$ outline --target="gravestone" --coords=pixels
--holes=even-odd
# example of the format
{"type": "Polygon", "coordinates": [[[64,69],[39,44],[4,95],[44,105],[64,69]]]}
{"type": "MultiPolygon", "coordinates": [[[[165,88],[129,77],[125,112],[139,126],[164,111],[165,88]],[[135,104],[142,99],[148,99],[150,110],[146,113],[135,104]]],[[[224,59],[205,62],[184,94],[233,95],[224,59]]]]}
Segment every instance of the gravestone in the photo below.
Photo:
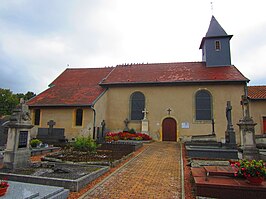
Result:
{"type": "Polygon", "coordinates": [[[225,132],[226,143],[225,143],[228,147],[233,148],[237,148],[236,142],[236,138],[235,133],[232,122],[232,118],[231,113],[232,109],[231,102],[229,101],[227,101],[226,112],[227,124],[227,128],[225,132]]]}
{"type": "Polygon", "coordinates": [[[128,126],[129,122],[129,121],[127,117],[124,121],[125,127],[123,131],[126,132],[130,131],[129,130],[128,126]]]}
{"type": "Polygon", "coordinates": [[[54,127],[56,124],[56,122],[52,120],[51,120],[47,122],[47,126],[48,124],[49,128],[38,128],[38,130],[36,138],[40,140],[44,143],[54,145],[60,145],[67,142],[67,140],[65,137],[64,133],[64,128],[54,128],[54,127]]]}
{"type": "Polygon", "coordinates": [[[186,149],[187,153],[190,158],[199,158],[220,159],[238,159],[238,152],[235,139],[235,134],[232,123],[231,112],[232,108],[230,103],[229,101],[227,102],[226,111],[227,124],[226,137],[226,142],[225,144],[216,141],[216,135],[214,131],[214,120],[212,120],[212,134],[202,135],[192,136],[192,138],[190,142],[186,142],[186,149]]]}
{"type": "Polygon", "coordinates": [[[240,122],[236,125],[238,125],[240,129],[241,139],[241,147],[243,151],[243,159],[247,159],[250,160],[254,159],[258,160],[259,158],[259,151],[256,147],[255,136],[255,126],[256,124],[250,116],[249,107],[249,102],[247,98],[247,96],[243,95],[242,98],[241,102],[243,114],[243,118],[238,121],[240,122]]]}
{"type": "Polygon", "coordinates": [[[20,103],[16,109],[14,109],[12,114],[10,118],[10,121],[7,126],[8,128],[8,134],[7,143],[4,155],[4,167],[11,169],[15,169],[21,167],[27,167],[29,164],[30,158],[29,139],[30,141],[29,130],[34,126],[31,124],[31,120],[28,107],[25,103],[23,99],[21,99],[20,103]]]}
{"type": "Polygon", "coordinates": [[[148,112],[146,108],[141,112],[144,113],[144,118],[142,120],[141,133],[149,134],[149,127],[148,129],[149,123],[149,119],[148,121],[147,116],[148,112]]]}
{"type": "Polygon", "coordinates": [[[103,143],[105,141],[106,131],[105,127],[106,125],[105,120],[103,120],[100,125],[100,127],[97,127],[97,142],[99,143],[103,143]]]}

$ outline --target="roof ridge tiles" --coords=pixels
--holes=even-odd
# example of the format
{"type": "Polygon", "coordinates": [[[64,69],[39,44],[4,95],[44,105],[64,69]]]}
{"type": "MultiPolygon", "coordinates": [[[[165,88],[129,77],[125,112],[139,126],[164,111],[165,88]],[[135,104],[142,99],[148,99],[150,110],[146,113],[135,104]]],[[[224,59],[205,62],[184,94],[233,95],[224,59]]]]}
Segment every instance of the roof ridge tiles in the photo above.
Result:
{"type": "Polygon", "coordinates": [[[66,70],[81,70],[85,69],[83,70],[94,69],[106,69],[115,68],[115,66],[107,66],[103,67],[88,67],[84,68],[86,67],[82,68],[84,67],[70,68],[66,68],[66,70]]]}
{"type": "Polygon", "coordinates": [[[115,66],[118,67],[125,67],[129,66],[130,68],[130,66],[143,65],[155,65],[170,64],[183,64],[188,63],[186,64],[193,63],[206,63],[202,61],[190,61],[188,62],[184,61],[182,62],[156,62],[148,63],[150,62],[144,63],[134,63],[126,64],[128,63],[123,64],[119,64],[115,66]]]}

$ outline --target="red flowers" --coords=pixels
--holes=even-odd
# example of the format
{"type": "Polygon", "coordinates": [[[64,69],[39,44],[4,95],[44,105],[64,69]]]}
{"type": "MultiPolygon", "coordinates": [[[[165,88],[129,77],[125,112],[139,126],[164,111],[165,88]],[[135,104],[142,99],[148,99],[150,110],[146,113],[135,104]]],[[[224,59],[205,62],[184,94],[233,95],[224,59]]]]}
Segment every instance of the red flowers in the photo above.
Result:
{"type": "Polygon", "coordinates": [[[9,186],[8,181],[7,183],[7,178],[3,178],[3,180],[1,180],[0,184],[0,188],[5,188],[9,186]]]}
{"type": "Polygon", "coordinates": [[[240,160],[240,161],[230,165],[236,170],[235,176],[251,177],[266,177],[266,167],[263,161],[262,160],[258,161],[254,160],[248,161],[250,160],[240,160]]]}
{"type": "Polygon", "coordinates": [[[108,142],[120,140],[150,140],[152,139],[149,135],[141,133],[136,133],[122,132],[116,133],[112,132],[108,132],[106,135],[105,140],[108,142]]]}

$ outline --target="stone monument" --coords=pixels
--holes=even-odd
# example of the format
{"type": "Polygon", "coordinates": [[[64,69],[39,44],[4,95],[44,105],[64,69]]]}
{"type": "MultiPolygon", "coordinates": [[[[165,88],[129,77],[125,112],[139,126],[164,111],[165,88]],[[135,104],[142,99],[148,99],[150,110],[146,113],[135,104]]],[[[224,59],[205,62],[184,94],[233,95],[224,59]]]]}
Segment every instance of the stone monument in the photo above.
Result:
{"type": "Polygon", "coordinates": [[[30,157],[31,153],[29,147],[29,141],[30,139],[29,132],[32,127],[30,115],[28,107],[25,103],[23,99],[21,99],[19,104],[16,109],[14,109],[12,114],[10,118],[10,121],[7,126],[8,128],[8,134],[7,143],[4,155],[4,167],[11,169],[15,169],[21,167],[25,167],[29,165],[30,157]]]}
{"type": "Polygon", "coordinates": [[[149,122],[147,118],[147,116],[148,112],[146,108],[141,112],[144,113],[144,118],[142,120],[141,133],[149,134],[149,130],[148,125],[149,127],[149,122]]]}
{"type": "Polygon", "coordinates": [[[44,143],[52,145],[63,145],[69,141],[65,138],[64,132],[65,134],[65,129],[63,128],[54,128],[54,127],[56,124],[56,122],[52,120],[50,120],[47,122],[48,128],[38,128],[38,130],[36,138],[40,140],[44,143]]]}
{"type": "Polygon", "coordinates": [[[250,116],[249,107],[249,102],[246,95],[243,95],[242,98],[241,102],[243,113],[243,118],[241,119],[237,125],[238,125],[240,129],[241,139],[241,147],[243,150],[243,159],[247,159],[250,160],[254,159],[258,160],[259,158],[259,151],[256,147],[255,138],[255,126],[256,124],[250,116]]]}
{"type": "Polygon", "coordinates": [[[231,112],[232,110],[231,102],[229,101],[227,101],[226,111],[227,127],[226,131],[225,132],[226,143],[225,144],[231,148],[237,148],[236,142],[236,138],[234,128],[233,128],[231,112]]]}

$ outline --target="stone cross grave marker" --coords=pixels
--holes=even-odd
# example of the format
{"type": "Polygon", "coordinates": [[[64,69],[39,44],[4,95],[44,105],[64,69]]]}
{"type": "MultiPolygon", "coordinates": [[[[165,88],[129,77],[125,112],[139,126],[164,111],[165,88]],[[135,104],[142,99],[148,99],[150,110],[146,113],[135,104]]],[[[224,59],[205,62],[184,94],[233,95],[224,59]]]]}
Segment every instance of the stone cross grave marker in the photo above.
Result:
{"type": "Polygon", "coordinates": [[[148,112],[146,108],[141,112],[144,113],[144,118],[142,119],[141,132],[144,133],[148,134],[149,130],[148,125],[149,127],[149,122],[147,118],[147,116],[148,112]]]}
{"type": "Polygon", "coordinates": [[[144,118],[142,119],[146,120],[147,118],[147,116],[148,112],[146,108],[143,108],[145,109],[141,112],[144,113],[144,118]]]}
{"type": "Polygon", "coordinates": [[[124,121],[125,125],[125,127],[123,131],[129,131],[128,125],[129,123],[129,121],[127,117],[124,121]]]}
{"type": "Polygon", "coordinates": [[[258,160],[259,158],[259,151],[256,147],[255,136],[255,126],[256,124],[250,116],[249,107],[249,102],[246,95],[243,95],[242,98],[241,102],[243,113],[243,118],[239,120],[238,126],[240,127],[241,141],[241,147],[243,150],[243,158],[246,159],[250,160],[254,159],[258,160]]]}
{"type": "Polygon", "coordinates": [[[57,123],[52,120],[51,120],[47,122],[47,124],[49,127],[48,131],[48,135],[52,135],[53,131],[53,126],[57,123]]]}

